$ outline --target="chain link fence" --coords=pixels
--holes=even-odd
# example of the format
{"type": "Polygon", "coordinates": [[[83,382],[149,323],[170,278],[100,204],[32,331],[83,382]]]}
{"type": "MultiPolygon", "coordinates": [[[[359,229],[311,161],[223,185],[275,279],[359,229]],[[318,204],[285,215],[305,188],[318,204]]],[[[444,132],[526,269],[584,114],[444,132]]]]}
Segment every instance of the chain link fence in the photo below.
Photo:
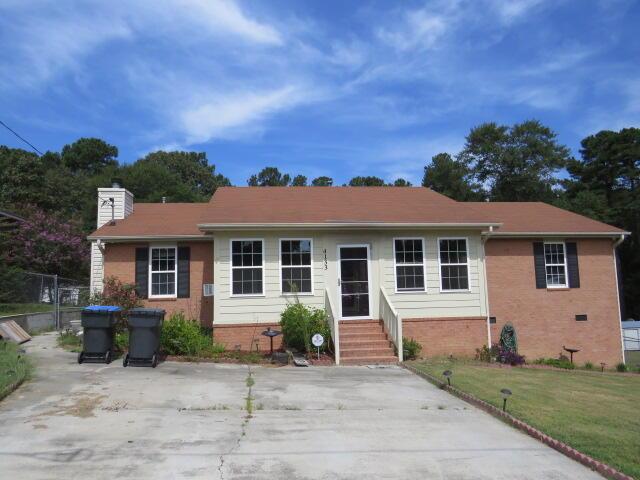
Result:
{"type": "Polygon", "coordinates": [[[33,272],[13,271],[3,273],[0,277],[0,318],[6,316],[24,314],[52,313],[55,327],[59,329],[62,325],[59,312],[88,305],[90,300],[90,290],[86,282],[54,275],[42,274],[33,272]]]}

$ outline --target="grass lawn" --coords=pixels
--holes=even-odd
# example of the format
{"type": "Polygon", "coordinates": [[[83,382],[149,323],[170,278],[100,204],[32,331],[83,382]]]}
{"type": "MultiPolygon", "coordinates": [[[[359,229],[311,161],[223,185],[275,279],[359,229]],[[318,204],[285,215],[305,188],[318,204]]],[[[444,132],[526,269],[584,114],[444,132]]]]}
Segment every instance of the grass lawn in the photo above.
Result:
{"type": "Polygon", "coordinates": [[[568,444],[580,451],[608,464],[633,477],[640,479],[640,416],[638,412],[640,397],[640,375],[621,375],[579,371],[557,371],[541,369],[515,368],[496,368],[470,362],[452,362],[444,361],[410,361],[415,367],[440,379],[444,370],[449,369],[453,372],[452,385],[498,407],[503,407],[499,389],[508,388],[514,393],[508,402],[507,409],[511,414],[551,436],[568,444]]]}
{"type": "Polygon", "coordinates": [[[0,316],[11,315],[26,313],[33,313],[46,312],[53,311],[53,305],[47,304],[30,303],[18,304],[0,304],[0,316]]]}
{"type": "Polygon", "coordinates": [[[15,386],[28,378],[32,370],[32,366],[28,358],[23,354],[19,353],[20,346],[4,341],[0,341],[0,400],[10,393],[15,386]]]}

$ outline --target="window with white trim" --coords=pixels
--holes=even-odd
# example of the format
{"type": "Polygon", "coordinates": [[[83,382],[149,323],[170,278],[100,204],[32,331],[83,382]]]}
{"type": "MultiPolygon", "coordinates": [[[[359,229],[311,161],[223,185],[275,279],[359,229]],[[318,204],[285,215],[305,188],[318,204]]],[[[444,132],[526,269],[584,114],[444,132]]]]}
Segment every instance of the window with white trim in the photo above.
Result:
{"type": "Polygon", "coordinates": [[[547,286],[552,288],[567,287],[567,271],[565,249],[564,243],[560,242],[545,242],[544,245],[545,269],[547,286]]]}
{"type": "Polygon", "coordinates": [[[466,238],[441,238],[439,241],[439,261],[440,265],[441,291],[469,291],[469,277],[468,254],[467,242],[466,238]]]}
{"type": "Polygon", "coordinates": [[[424,264],[424,243],[422,238],[400,238],[394,240],[395,273],[396,279],[396,291],[401,292],[406,292],[425,291],[424,264]]]}
{"type": "Polygon", "coordinates": [[[172,297],[176,296],[177,267],[176,254],[176,247],[150,247],[150,297],[172,297]]]}
{"type": "Polygon", "coordinates": [[[263,295],[263,240],[231,240],[231,265],[232,295],[263,295]]]}
{"type": "Polygon", "coordinates": [[[280,241],[281,263],[281,289],[282,293],[299,293],[308,294],[312,293],[312,243],[310,239],[283,239],[280,241]]]}

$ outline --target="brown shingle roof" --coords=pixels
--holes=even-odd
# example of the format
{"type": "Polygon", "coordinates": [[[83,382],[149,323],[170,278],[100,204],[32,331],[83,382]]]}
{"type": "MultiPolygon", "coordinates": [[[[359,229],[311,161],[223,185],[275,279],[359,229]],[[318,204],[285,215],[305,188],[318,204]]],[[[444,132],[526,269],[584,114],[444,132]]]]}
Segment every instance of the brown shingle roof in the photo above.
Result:
{"type": "Polygon", "coordinates": [[[294,224],[298,223],[323,225],[353,223],[391,223],[404,224],[408,223],[423,224],[439,223],[452,224],[483,224],[500,223],[490,214],[480,212],[426,188],[396,187],[224,187],[217,190],[201,220],[201,224],[212,225],[294,224]]]}
{"type": "Polygon", "coordinates": [[[205,203],[135,203],[133,213],[123,220],[116,220],[115,225],[106,224],[95,231],[89,237],[103,238],[114,237],[136,237],[159,236],[167,237],[176,236],[204,236],[203,232],[197,226],[204,211],[208,208],[209,204],[205,203]]]}
{"type": "Polygon", "coordinates": [[[541,202],[465,202],[476,210],[492,216],[499,219],[503,224],[496,232],[497,234],[522,233],[575,233],[620,234],[625,233],[623,230],[569,211],[541,202]]]}
{"type": "Polygon", "coordinates": [[[478,225],[503,224],[494,230],[496,234],[575,234],[622,234],[622,230],[571,212],[539,202],[458,202],[425,188],[393,187],[224,187],[217,190],[209,203],[135,203],[133,214],[113,225],[105,225],[91,234],[89,238],[191,237],[205,237],[198,225],[242,225],[312,224],[316,225],[371,224],[473,224],[478,225]]]}

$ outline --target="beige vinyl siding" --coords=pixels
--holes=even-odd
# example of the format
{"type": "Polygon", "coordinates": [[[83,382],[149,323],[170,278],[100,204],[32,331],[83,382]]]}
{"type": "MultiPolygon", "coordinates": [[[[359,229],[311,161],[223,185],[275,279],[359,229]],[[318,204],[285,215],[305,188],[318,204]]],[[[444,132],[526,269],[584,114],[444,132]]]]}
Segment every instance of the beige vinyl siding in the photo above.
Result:
{"type": "Polygon", "coordinates": [[[299,294],[298,298],[301,303],[322,308],[324,307],[324,280],[322,247],[314,236],[309,234],[298,234],[290,232],[257,232],[253,231],[216,234],[214,238],[214,276],[215,280],[214,317],[214,323],[250,323],[279,321],[281,312],[286,308],[287,304],[295,301],[295,297],[291,295],[283,295],[280,291],[280,274],[279,245],[280,238],[313,238],[312,264],[313,286],[314,290],[313,295],[299,294]],[[264,243],[263,257],[264,279],[263,288],[264,296],[231,296],[230,273],[230,240],[235,239],[239,240],[244,238],[263,239],[264,243]]]}
{"type": "Polygon", "coordinates": [[[324,307],[324,290],[327,285],[339,315],[340,305],[338,297],[338,245],[365,244],[370,246],[370,278],[371,312],[373,318],[378,318],[380,284],[384,286],[393,304],[403,318],[486,316],[482,248],[478,232],[371,231],[333,232],[303,231],[261,232],[257,231],[216,233],[214,237],[214,273],[216,288],[214,303],[214,323],[234,324],[278,321],[281,313],[294,298],[280,293],[280,276],[279,243],[281,238],[311,238],[313,242],[312,266],[313,270],[313,295],[298,295],[299,302],[320,308],[324,307]],[[264,239],[264,296],[239,297],[230,295],[230,239],[264,239]],[[393,249],[393,239],[406,237],[425,238],[427,292],[395,293],[395,279],[393,249]],[[437,241],[439,237],[468,237],[469,273],[470,292],[440,292],[439,268],[437,254],[437,241]]]}
{"type": "Polygon", "coordinates": [[[393,254],[393,240],[381,242],[382,255],[381,267],[384,286],[394,306],[403,318],[486,316],[484,297],[485,293],[484,282],[482,248],[480,236],[476,233],[463,234],[449,231],[433,233],[415,232],[399,232],[394,238],[424,238],[425,250],[425,270],[426,292],[410,292],[396,293],[395,272],[393,254]],[[438,238],[458,238],[462,237],[467,238],[469,281],[469,292],[440,292],[440,276],[438,256],[438,238]]]}

